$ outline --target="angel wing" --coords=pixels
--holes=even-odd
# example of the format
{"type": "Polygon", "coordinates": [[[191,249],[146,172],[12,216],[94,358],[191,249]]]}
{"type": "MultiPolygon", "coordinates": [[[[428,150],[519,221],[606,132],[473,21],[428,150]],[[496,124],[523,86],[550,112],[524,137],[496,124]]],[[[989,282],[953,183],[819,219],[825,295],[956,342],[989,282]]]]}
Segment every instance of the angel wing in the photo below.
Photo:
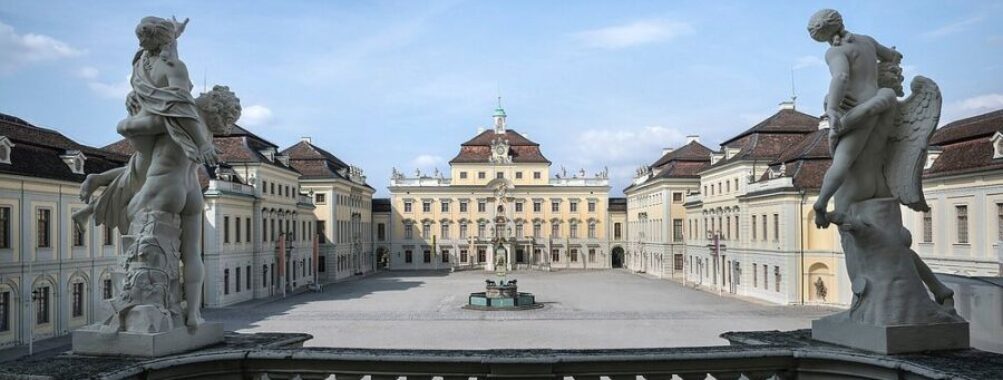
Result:
{"type": "Polygon", "coordinates": [[[926,202],[922,190],[921,178],[929,142],[939,121],[942,104],[942,98],[939,88],[935,82],[926,77],[916,76],[911,83],[911,95],[899,103],[892,130],[889,136],[886,161],[883,170],[891,193],[904,205],[918,211],[928,211],[929,207],[926,202]]]}

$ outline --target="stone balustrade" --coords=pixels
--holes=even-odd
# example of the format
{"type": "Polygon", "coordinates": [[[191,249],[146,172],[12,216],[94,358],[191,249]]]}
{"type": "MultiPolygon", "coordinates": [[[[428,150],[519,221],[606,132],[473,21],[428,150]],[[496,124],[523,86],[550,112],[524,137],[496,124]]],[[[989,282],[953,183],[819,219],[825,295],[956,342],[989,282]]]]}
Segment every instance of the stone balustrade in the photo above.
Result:
{"type": "Polygon", "coordinates": [[[301,347],[310,335],[269,333],[249,334],[228,333],[225,344],[189,353],[154,359],[107,357],[100,358],[69,355],[8,363],[0,371],[0,379],[13,378],[51,379],[78,378],[85,374],[91,378],[114,379],[254,379],[258,380],[359,379],[522,379],[678,379],[688,380],[723,379],[987,379],[1003,374],[1003,355],[973,349],[893,356],[874,354],[810,340],[808,329],[789,332],[743,332],[722,334],[731,346],[591,350],[506,349],[502,350],[440,350],[358,349],[301,347]]]}

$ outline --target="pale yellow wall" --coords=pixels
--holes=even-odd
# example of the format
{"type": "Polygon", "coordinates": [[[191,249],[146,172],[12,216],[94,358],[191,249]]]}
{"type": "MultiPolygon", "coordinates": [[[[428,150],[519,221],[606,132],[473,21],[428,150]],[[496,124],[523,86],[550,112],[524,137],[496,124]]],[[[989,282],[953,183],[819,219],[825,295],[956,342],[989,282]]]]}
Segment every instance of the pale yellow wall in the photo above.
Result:
{"type": "Polygon", "coordinates": [[[472,186],[484,186],[492,180],[497,178],[497,173],[502,172],[505,179],[512,181],[514,185],[519,186],[535,185],[538,186],[547,185],[549,180],[549,164],[543,163],[494,164],[452,164],[450,171],[451,185],[472,186]],[[540,172],[540,178],[534,179],[534,172],[540,172]],[[484,172],[484,178],[479,178],[478,173],[484,172]],[[521,173],[522,178],[517,178],[517,173],[521,173]],[[466,178],[462,178],[462,173],[466,173],[466,178]]]}

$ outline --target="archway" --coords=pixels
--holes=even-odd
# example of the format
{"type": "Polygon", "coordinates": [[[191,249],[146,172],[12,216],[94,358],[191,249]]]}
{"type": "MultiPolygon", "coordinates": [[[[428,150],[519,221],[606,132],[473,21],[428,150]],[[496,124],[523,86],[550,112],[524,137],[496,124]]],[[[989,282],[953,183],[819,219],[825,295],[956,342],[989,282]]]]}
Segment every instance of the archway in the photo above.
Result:
{"type": "Polygon", "coordinates": [[[612,264],[611,262],[613,268],[623,268],[624,262],[624,251],[622,247],[617,246],[612,249],[612,264]]]}

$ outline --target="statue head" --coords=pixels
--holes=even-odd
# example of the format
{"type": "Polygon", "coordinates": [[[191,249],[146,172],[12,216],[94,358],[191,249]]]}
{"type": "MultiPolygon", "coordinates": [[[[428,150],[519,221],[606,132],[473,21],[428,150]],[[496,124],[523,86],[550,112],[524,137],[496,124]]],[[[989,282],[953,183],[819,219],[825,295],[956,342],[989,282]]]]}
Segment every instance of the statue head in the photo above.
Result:
{"type": "Polygon", "coordinates": [[[904,96],[903,85],[904,78],[902,74],[902,68],[898,63],[892,62],[880,62],[879,64],[878,81],[879,87],[892,89],[899,97],[904,96]]]}
{"type": "Polygon", "coordinates": [[[202,119],[209,131],[215,135],[227,135],[241,115],[241,107],[239,99],[227,86],[215,85],[211,91],[201,94],[195,101],[202,119]]]}
{"type": "Polygon", "coordinates": [[[836,11],[832,9],[823,9],[812,15],[808,24],[807,29],[811,37],[818,42],[834,42],[834,37],[840,36],[844,30],[844,26],[842,16],[836,11]]]}
{"type": "Polygon", "coordinates": [[[135,31],[141,47],[145,50],[155,51],[159,50],[164,46],[173,42],[176,36],[175,23],[167,19],[151,16],[143,18],[137,26],[135,31]]]}

